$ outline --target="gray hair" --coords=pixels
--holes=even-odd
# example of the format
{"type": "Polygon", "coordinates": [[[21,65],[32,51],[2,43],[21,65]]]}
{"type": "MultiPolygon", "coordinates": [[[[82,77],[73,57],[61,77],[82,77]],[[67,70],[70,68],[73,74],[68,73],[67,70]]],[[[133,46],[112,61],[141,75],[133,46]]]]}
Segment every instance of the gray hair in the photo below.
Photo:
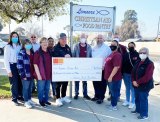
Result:
{"type": "Polygon", "coordinates": [[[139,52],[144,51],[145,51],[148,56],[149,54],[149,49],[145,47],[142,47],[139,51],[139,52]]]}

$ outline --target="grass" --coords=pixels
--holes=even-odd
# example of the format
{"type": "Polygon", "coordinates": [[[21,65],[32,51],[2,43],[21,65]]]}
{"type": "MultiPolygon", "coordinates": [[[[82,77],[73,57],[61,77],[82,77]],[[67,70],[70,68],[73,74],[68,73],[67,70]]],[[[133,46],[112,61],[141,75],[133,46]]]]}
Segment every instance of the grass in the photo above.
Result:
{"type": "Polygon", "coordinates": [[[6,98],[10,98],[11,96],[10,85],[9,80],[7,76],[0,76],[0,99],[6,98]]]}

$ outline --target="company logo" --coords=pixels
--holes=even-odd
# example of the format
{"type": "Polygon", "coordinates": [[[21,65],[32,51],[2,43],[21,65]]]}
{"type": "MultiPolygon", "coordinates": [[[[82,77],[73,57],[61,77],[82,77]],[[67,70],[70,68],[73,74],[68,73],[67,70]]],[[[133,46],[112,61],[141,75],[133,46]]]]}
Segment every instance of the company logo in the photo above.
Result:
{"type": "Polygon", "coordinates": [[[79,14],[84,14],[97,15],[97,14],[102,15],[104,16],[109,14],[110,13],[106,10],[94,10],[96,11],[88,10],[84,10],[81,8],[76,12],[79,14]]]}

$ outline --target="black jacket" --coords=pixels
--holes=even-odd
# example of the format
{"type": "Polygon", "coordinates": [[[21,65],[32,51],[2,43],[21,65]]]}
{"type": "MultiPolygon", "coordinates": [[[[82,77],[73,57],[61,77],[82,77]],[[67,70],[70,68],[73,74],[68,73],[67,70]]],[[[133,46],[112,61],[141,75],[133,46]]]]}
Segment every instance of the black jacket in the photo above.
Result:
{"type": "Polygon", "coordinates": [[[133,52],[126,52],[123,56],[122,68],[122,72],[124,73],[131,74],[133,67],[138,60],[140,60],[139,55],[139,54],[136,50],[133,52]],[[132,66],[131,64],[132,61],[132,66]]]}
{"type": "Polygon", "coordinates": [[[72,56],[70,47],[66,44],[65,47],[62,47],[59,42],[58,44],[54,46],[54,51],[52,53],[52,57],[65,57],[66,54],[70,54],[68,55],[72,56]]]}

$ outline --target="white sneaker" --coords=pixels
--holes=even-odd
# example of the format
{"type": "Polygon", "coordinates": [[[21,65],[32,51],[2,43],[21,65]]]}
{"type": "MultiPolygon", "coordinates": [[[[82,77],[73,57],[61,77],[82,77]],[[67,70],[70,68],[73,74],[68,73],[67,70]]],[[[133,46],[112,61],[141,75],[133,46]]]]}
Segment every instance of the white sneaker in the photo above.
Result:
{"type": "Polygon", "coordinates": [[[32,105],[36,106],[35,105],[37,104],[33,101],[31,100],[27,101],[32,105]]]}
{"type": "Polygon", "coordinates": [[[133,109],[135,106],[135,104],[131,103],[130,103],[128,108],[131,109],[133,109]]]}
{"type": "Polygon", "coordinates": [[[29,109],[33,108],[32,107],[32,106],[29,102],[25,102],[24,106],[29,109]]]}
{"type": "Polygon", "coordinates": [[[126,101],[121,105],[125,106],[129,106],[129,102],[126,101]]]}
{"type": "Polygon", "coordinates": [[[71,103],[71,100],[69,98],[65,97],[61,98],[61,100],[62,102],[71,103]]]}
{"type": "Polygon", "coordinates": [[[56,106],[62,106],[63,104],[60,98],[56,100],[56,106]]]}

